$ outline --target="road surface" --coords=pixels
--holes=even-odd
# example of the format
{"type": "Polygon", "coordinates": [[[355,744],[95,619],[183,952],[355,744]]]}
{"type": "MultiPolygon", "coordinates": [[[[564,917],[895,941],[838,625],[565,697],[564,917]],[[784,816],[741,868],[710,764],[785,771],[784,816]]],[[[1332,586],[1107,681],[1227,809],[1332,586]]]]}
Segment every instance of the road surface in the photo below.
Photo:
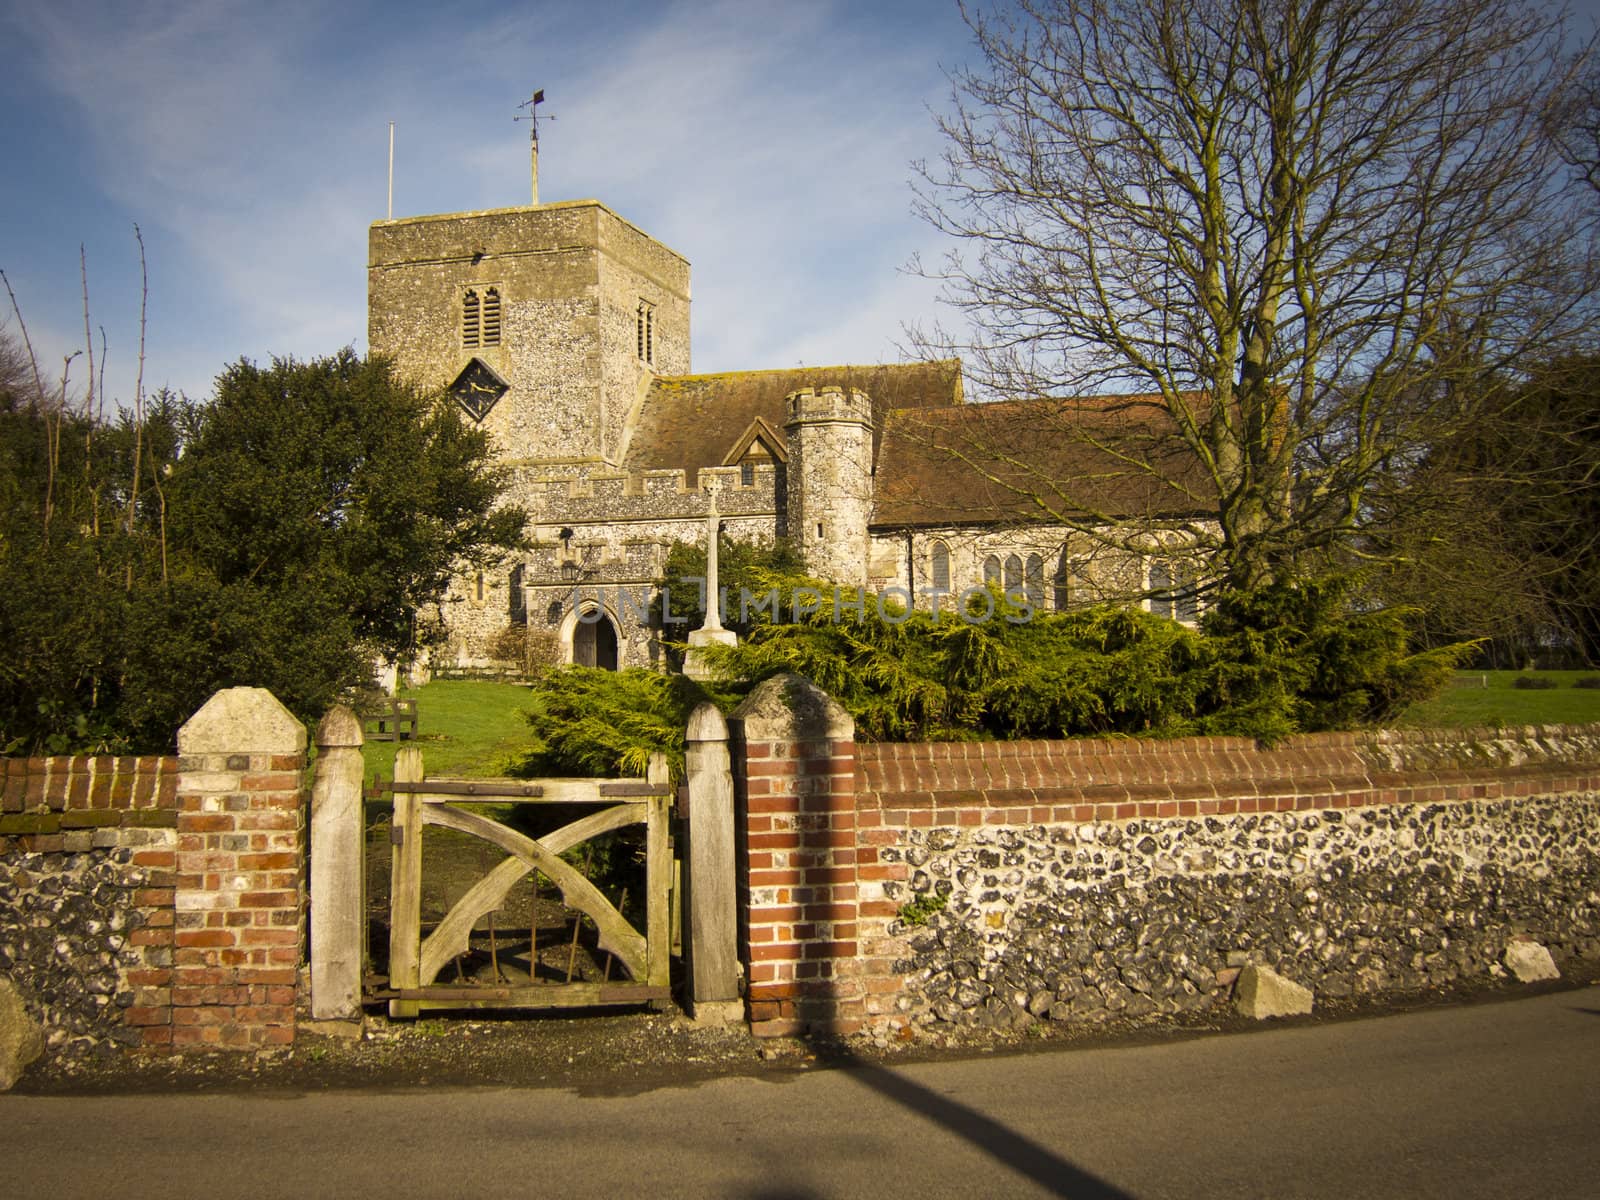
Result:
{"type": "Polygon", "coordinates": [[[624,1095],[564,1090],[437,1090],[113,1097],[0,1096],[0,1195],[20,1198],[341,1197],[733,1197],[784,1200],[824,1197],[1070,1197],[1087,1200],[1127,1197],[1600,1197],[1600,987],[1512,1001],[1153,1045],[735,1078],[624,1095]]]}

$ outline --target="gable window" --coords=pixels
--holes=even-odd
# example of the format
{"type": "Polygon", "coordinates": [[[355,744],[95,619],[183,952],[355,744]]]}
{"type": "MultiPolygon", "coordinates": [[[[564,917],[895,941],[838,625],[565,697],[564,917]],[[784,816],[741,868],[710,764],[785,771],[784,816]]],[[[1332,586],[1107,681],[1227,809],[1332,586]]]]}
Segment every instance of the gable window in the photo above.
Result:
{"type": "Polygon", "coordinates": [[[755,480],[755,463],[748,459],[740,463],[740,483],[742,487],[753,487],[755,480]]]}
{"type": "Polygon", "coordinates": [[[950,554],[947,546],[941,541],[934,541],[931,552],[931,564],[932,582],[934,589],[947,592],[950,588],[950,554]]]}
{"type": "Polygon", "coordinates": [[[637,349],[638,359],[647,364],[653,364],[653,321],[654,305],[642,298],[639,303],[636,315],[637,349]]]}

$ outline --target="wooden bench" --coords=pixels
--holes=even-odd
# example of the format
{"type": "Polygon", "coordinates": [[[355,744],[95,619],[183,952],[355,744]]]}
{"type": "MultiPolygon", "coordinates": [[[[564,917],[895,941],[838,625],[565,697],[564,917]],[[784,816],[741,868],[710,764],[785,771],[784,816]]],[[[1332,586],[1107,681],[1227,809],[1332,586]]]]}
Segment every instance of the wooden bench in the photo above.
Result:
{"type": "Polygon", "coordinates": [[[363,725],[366,738],[371,741],[396,741],[415,740],[417,736],[417,700],[393,698],[384,708],[363,714],[363,725]]]}

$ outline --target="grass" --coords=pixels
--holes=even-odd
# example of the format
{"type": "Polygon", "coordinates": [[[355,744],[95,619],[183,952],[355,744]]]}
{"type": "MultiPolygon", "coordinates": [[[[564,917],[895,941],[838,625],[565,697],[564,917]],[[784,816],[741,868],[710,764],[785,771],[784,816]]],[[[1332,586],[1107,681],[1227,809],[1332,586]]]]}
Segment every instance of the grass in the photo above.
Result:
{"type": "Polygon", "coordinates": [[[1412,706],[1394,724],[1406,727],[1492,727],[1557,724],[1578,724],[1600,722],[1600,688],[1576,688],[1577,679],[1596,676],[1595,671],[1463,671],[1456,674],[1455,683],[1434,699],[1412,706]],[[1515,681],[1532,676],[1553,681],[1557,686],[1547,690],[1518,689],[1515,681]]]}
{"type": "MultiPolygon", "coordinates": [[[[401,693],[418,701],[418,746],[423,753],[425,771],[431,775],[486,777],[504,775],[509,762],[527,749],[526,689],[518,684],[472,680],[444,680],[401,693]]],[[[1518,690],[1514,682],[1530,673],[1512,671],[1458,672],[1455,683],[1435,699],[1410,707],[1394,724],[1406,727],[1494,727],[1528,725],[1600,723],[1600,688],[1577,688],[1577,679],[1597,675],[1592,671],[1552,671],[1531,673],[1556,682],[1552,690],[1518,690]]],[[[365,776],[369,781],[375,773],[391,779],[395,754],[401,742],[368,742],[364,748],[365,776]]]]}
{"type": "Polygon", "coordinates": [[[425,772],[430,775],[488,777],[504,775],[509,762],[527,749],[530,732],[525,718],[527,689],[519,685],[481,680],[442,680],[400,694],[418,702],[418,739],[415,743],[367,742],[363,751],[365,777],[369,780],[377,773],[392,779],[394,759],[399,746],[415,744],[422,752],[425,772]]]}

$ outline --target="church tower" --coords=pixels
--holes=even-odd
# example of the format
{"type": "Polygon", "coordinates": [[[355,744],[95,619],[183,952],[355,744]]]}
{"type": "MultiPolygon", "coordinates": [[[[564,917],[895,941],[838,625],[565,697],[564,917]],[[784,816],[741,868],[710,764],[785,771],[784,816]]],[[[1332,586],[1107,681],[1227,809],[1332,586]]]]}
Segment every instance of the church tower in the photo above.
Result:
{"type": "Polygon", "coordinates": [[[509,466],[618,465],[628,416],[653,377],[690,372],[689,262],[594,200],[580,201],[377,221],[370,226],[368,259],[369,349],[392,358],[404,378],[453,393],[469,419],[488,431],[501,461],[509,466]]]}
{"type": "Polygon", "coordinates": [[[805,569],[812,575],[849,587],[866,584],[869,546],[868,525],[873,507],[872,474],[872,404],[867,395],[850,387],[828,386],[798,390],[785,396],[788,488],[788,529],[791,542],[800,550],[805,569]]]}

